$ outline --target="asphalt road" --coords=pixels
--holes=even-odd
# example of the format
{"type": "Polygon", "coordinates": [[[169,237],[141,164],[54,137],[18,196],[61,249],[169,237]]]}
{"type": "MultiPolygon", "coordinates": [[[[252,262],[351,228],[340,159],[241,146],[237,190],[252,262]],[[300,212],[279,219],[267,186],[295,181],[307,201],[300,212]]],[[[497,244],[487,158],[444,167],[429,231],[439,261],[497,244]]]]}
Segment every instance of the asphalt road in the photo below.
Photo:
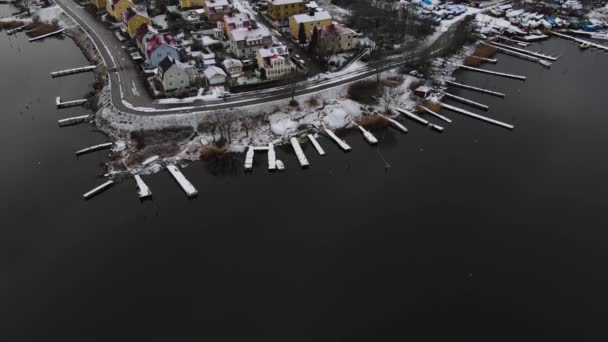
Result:
{"type": "MultiPolygon", "coordinates": [[[[56,0],[54,1],[87,33],[97,47],[108,69],[113,106],[122,113],[138,115],[155,115],[189,113],[241,107],[290,98],[293,92],[293,86],[289,85],[262,90],[235,94],[226,100],[198,101],[193,103],[175,104],[157,104],[149,95],[145,87],[141,73],[136,67],[127,51],[123,47],[123,43],[119,42],[113,31],[92,14],[71,0],[56,0]]],[[[399,67],[428,54],[432,56],[440,53],[453,34],[451,29],[438,37],[436,41],[411,55],[407,60],[402,55],[380,61],[370,63],[364,67],[322,79],[301,81],[296,86],[295,95],[303,95],[335,87],[374,75],[379,71],[384,71],[399,67]]]]}

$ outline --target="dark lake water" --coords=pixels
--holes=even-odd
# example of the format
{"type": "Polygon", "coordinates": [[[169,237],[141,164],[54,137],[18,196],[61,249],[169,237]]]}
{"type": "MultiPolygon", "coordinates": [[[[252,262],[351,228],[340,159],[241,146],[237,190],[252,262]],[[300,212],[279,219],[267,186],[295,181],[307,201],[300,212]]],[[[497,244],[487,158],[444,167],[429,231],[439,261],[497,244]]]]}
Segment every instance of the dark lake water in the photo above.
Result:
{"type": "Polygon", "coordinates": [[[288,168],[284,173],[267,173],[265,156],[258,159],[253,174],[242,173],[242,159],[217,163],[194,162],[182,172],[199,190],[199,198],[189,201],[166,171],[144,178],[154,193],[153,201],[139,202],[133,181],[125,181],[90,201],[83,201],[80,195],[101,182],[105,151],[75,158],[75,150],[106,140],[87,125],[59,128],[56,119],[85,113],[82,108],[56,110],[54,98],[77,99],[89,91],[94,77],[88,73],[52,80],[48,72],[87,63],[71,40],[48,39],[37,43],[0,33],[0,95],[1,210],[0,247],[0,341],[205,341],[455,341],[601,341],[606,339],[608,235],[606,218],[608,187],[606,87],[608,55],[594,51],[581,52],[573,43],[555,39],[534,45],[536,49],[564,54],[550,69],[499,54],[499,64],[488,68],[529,76],[525,82],[466,72],[457,73],[457,80],[508,93],[505,99],[458,90],[453,91],[491,106],[487,115],[516,125],[513,132],[448,112],[453,121],[441,135],[412,122],[404,122],[411,131],[405,136],[389,128],[375,132],[381,142],[378,148],[368,146],[356,131],[344,137],[354,150],[346,155],[325,138],[319,139],[328,154],[320,158],[309,144],[303,145],[312,168],[302,171],[289,147],[277,152],[288,168]]]}

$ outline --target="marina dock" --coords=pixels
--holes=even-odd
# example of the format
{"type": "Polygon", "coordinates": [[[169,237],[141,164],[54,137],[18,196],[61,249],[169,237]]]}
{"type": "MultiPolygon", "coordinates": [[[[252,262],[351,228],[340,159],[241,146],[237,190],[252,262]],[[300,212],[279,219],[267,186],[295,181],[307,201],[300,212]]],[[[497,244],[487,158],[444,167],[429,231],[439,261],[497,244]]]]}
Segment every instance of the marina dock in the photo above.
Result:
{"type": "Polygon", "coordinates": [[[382,117],[388,121],[391,125],[399,130],[404,133],[408,133],[408,129],[403,125],[394,119],[388,117],[381,114],[378,114],[382,117]]]}
{"type": "Polygon", "coordinates": [[[489,90],[472,86],[459,83],[451,81],[446,81],[447,84],[469,90],[475,91],[486,94],[504,98],[506,95],[502,93],[489,90]]]}
{"type": "Polygon", "coordinates": [[[197,195],[198,193],[197,191],[191,183],[184,176],[176,165],[170,164],[172,165],[167,165],[167,168],[173,177],[178,183],[188,197],[192,197],[197,195]]]}
{"type": "Polygon", "coordinates": [[[319,154],[319,155],[324,156],[325,154],[325,152],[316,139],[312,134],[308,134],[307,136],[319,154]]]}
{"type": "Polygon", "coordinates": [[[297,139],[298,138],[292,137],[290,140],[292,146],[300,164],[302,168],[305,168],[309,166],[309,163],[297,139]]]}
{"type": "Polygon", "coordinates": [[[83,99],[68,101],[62,102],[60,98],[61,97],[56,97],[56,104],[57,108],[63,108],[76,106],[80,106],[86,103],[87,101],[87,99],[83,99]]]}
{"type": "Polygon", "coordinates": [[[487,43],[482,41],[481,43],[487,46],[493,47],[494,48],[508,55],[510,55],[516,57],[522,58],[522,59],[534,62],[537,62],[541,59],[536,57],[528,55],[515,51],[500,47],[492,43],[487,43]]]}
{"type": "Polygon", "coordinates": [[[351,147],[343,140],[336,136],[334,132],[326,128],[324,128],[324,130],[332,140],[334,140],[339,146],[341,148],[345,151],[350,151],[351,149],[351,147]]]}
{"type": "Polygon", "coordinates": [[[7,35],[11,35],[20,31],[24,29],[28,24],[24,24],[24,25],[18,27],[7,31],[7,35]]]}
{"type": "Polygon", "coordinates": [[[65,29],[61,29],[59,30],[33,38],[29,39],[30,43],[31,42],[42,39],[58,34],[62,33],[64,30],[65,29]]]}
{"type": "Polygon", "coordinates": [[[464,115],[472,117],[476,119],[490,123],[509,129],[514,129],[514,126],[503,122],[486,117],[480,115],[475,113],[470,112],[460,108],[443,103],[441,103],[442,106],[447,109],[464,115]]]}
{"type": "Polygon", "coordinates": [[[249,146],[247,152],[246,151],[245,163],[244,167],[246,171],[248,171],[252,170],[253,163],[254,157],[254,150],[252,146],[249,146]]]}
{"type": "Polygon", "coordinates": [[[370,144],[374,145],[378,143],[378,141],[371,133],[361,126],[354,122],[351,122],[356,126],[357,126],[365,138],[368,142],[370,144]]]}
{"type": "Polygon", "coordinates": [[[425,106],[419,105],[419,107],[428,113],[446,122],[451,123],[452,123],[452,120],[431,110],[425,106]]]}
{"type": "Polygon", "coordinates": [[[64,70],[52,72],[50,74],[52,78],[73,74],[80,73],[84,72],[93,71],[98,67],[94,65],[90,65],[92,66],[87,66],[75,68],[64,70]]]}
{"type": "Polygon", "coordinates": [[[574,37],[564,34],[553,31],[551,31],[552,34],[562,38],[569,39],[575,41],[579,43],[583,43],[588,44],[593,47],[604,50],[604,51],[608,51],[608,46],[606,46],[589,41],[574,37]]]}
{"type": "Polygon", "coordinates": [[[427,126],[431,123],[430,122],[426,120],[415,114],[403,109],[399,108],[393,107],[393,109],[407,117],[417,122],[426,126],[427,126]]]}
{"type": "Polygon", "coordinates": [[[525,47],[529,46],[531,44],[529,43],[520,41],[512,39],[509,38],[501,35],[497,36],[497,37],[506,41],[509,41],[515,43],[520,46],[525,47]]]}
{"type": "Polygon", "coordinates": [[[151,196],[153,194],[152,193],[149,188],[138,174],[135,174],[134,176],[136,183],[138,191],[138,195],[140,199],[143,199],[151,196]]]}
{"type": "Polygon", "coordinates": [[[58,125],[61,127],[73,125],[86,121],[91,116],[87,115],[81,115],[83,116],[78,116],[66,118],[58,120],[58,125]]]}
{"type": "Polygon", "coordinates": [[[115,183],[111,180],[108,181],[95,188],[84,194],[83,195],[84,199],[88,199],[94,196],[99,193],[103,192],[104,191],[114,184],[115,183]]]}
{"type": "Polygon", "coordinates": [[[271,171],[273,171],[277,169],[276,162],[276,152],[275,152],[273,143],[269,143],[268,148],[268,169],[271,171]]]}
{"type": "Polygon", "coordinates": [[[458,64],[457,67],[468,70],[484,73],[490,74],[503,77],[521,80],[524,81],[526,80],[526,77],[524,76],[509,74],[501,72],[497,72],[478,68],[471,67],[460,64],[458,64]]]}
{"type": "Polygon", "coordinates": [[[489,110],[489,106],[480,103],[461,97],[454,95],[450,93],[444,92],[444,94],[446,97],[461,103],[480,109],[487,111],[489,110]]]}
{"type": "Polygon", "coordinates": [[[76,156],[91,152],[103,149],[109,148],[114,144],[111,142],[107,142],[109,143],[104,143],[86,148],[76,151],[76,156]]]}
{"type": "Polygon", "coordinates": [[[539,53],[511,46],[496,42],[491,42],[491,44],[496,45],[503,48],[519,52],[524,54],[533,56],[541,59],[545,59],[553,61],[557,61],[559,57],[556,57],[539,53]]]}
{"type": "Polygon", "coordinates": [[[489,58],[481,57],[473,55],[470,55],[466,57],[468,57],[484,61],[489,63],[496,64],[497,64],[498,60],[497,59],[493,59],[489,58]]]}

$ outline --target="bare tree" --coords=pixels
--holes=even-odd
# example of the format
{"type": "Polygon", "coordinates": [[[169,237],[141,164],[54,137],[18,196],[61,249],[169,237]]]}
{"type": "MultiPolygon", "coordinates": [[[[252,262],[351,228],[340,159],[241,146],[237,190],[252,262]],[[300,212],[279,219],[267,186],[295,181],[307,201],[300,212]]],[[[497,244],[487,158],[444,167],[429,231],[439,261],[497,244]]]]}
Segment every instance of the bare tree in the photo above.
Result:
{"type": "Polygon", "coordinates": [[[397,87],[394,85],[385,85],[384,88],[383,97],[384,109],[386,113],[389,113],[392,106],[396,103],[399,91],[397,87]]]}
{"type": "Polygon", "coordinates": [[[32,0],[18,0],[18,4],[20,4],[23,9],[26,10],[28,15],[30,15],[30,6],[32,2],[32,0]]]}

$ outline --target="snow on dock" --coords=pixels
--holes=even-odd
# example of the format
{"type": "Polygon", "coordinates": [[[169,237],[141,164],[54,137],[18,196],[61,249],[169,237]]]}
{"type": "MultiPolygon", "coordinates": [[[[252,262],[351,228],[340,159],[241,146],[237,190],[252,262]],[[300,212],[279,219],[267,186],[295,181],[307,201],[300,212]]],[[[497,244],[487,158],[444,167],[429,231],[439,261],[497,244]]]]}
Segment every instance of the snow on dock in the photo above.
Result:
{"type": "Polygon", "coordinates": [[[496,46],[519,52],[524,54],[533,56],[541,59],[545,59],[553,61],[557,61],[559,57],[556,57],[539,53],[511,46],[496,42],[490,42],[494,45],[498,45],[496,46]]]}
{"type": "Polygon", "coordinates": [[[104,143],[86,148],[76,151],[76,155],[79,155],[95,151],[103,149],[109,148],[114,144],[111,142],[107,142],[109,143],[104,143]]]}
{"type": "Polygon", "coordinates": [[[86,99],[82,99],[69,101],[62,102],[60,96],[56,97],[56,104],[57,108],[64,108],[69,107],[78,106],[82,105],[88,101],[86,99]]]}
{"type": "Polygon", "coordinates": [[[415,114],[403,109],[399,108],[393,107],[393,109],[411,119],[426,126],[428,126],[430,122],[426,120],[415,114]]]}
{"type": "Polygon", "coordinates": [[[24,25],[18,27],[7,31],[7,34],[10,35],[11,35],[20,31],[24,29],[28,24],[24,24],[24,25]]]}
{"type": "Polygon", "coordinates": [[[301,167],[305,168],[309,166],[309,164],[305,155],[297,139],[298,138],[292,137],[290,140],[292,146],[296,155],[301,166],[301,167]]]}
{"type": "Polygon", "coordinates": [[[528,35],[520,37],[519,38],[528,42],[531,42],[543,40],[548,38],[548,36],[543,34],[539,35],[528,35]]]}
{"type": "Polygon", "coordinates": [[[197,195],[198,193],[196,189],[194,187],[185,177],[176,165],[170,164],[172,165],[166,165],[168,170],[181,187],[188,197],[192,197],[197,195]]]}
{"type": "Polygon", "coordinates": [[[480,120],[500,126],[509,129],[514,129],[514,126],[503,122],[486,117],[480,115],[475,113],[470,112],[460,108],[453,106],[440,102],[441,105],[445,108],[455,112],[475,118],[480,120]]]}
{"type": "Polygon", "coordinates": [[[510,74],[499,72],[492,71],[463,65],[458,63],[457,67],[460,68],[473,71],[490,74],[503,77],[516,79],[525,81],[527,77],[523,76],[510,74]]]}
{"type": "Polygon", "coordinates": [[[134,176],[138,190],[138,195],[140,199],[143,199],[152,195],[152,193],[149,188],[138,174],[135,174],[134,176]]]}
{"type": "Polygon", "coordinates": [[[562,38],[573,40],[579,43],[589,44],[589,45],[603,50],[608,51],[608,46],[601,45],[593,42],[574,37],[560,33],[552,31],[552,34],[562,38]]]}
{"type": "Polygon", "coordinates": [[[84,115],[80,116],[70,117],[58,120],[58,125],[61,127],[73,125],[86,121],[90,116],[88,115],[84,115]]]}
{"type": "Polygon", "coordinates": [[[317,151],[321,156],[325,155],[325,152],[316,139],[312,134],[308,134],[307,136],[317,151]]]}
{"type": "Polygon", "coordinates": [[[396,128],[404,133],[408,133],[408,129],[403,125],[397,121],[393,119],[388,117],[381,114],[379,114],[380,116],[389,121],[390,124],[396,128]]]}
{"type": "Polygon", "coordinates": [[[530,61],[537,62],[541,59],[536,57],[524,54],[519,52],[504,48],[501,47],[493,44],[493,42],[489,43],[484,42],[480,42],[485,45],[490,46],[508,55],[521,58],[530,61]]]}
{"type": "Polygon", "coordinates": [[[505,94],[489,90],[468,85],[463,84],[451,81],[446,81],[447,84],[465,89],[480,92],[486,94],[504,98],[506,96],[505,94]]]}
{"type": "Polygon", "coordinates": [[[501,35],[498,35],[497,37],[503,40],[512,42],[517,44],[523,47],[526,47],[530,45],[530,43],[528,43],[512,39],[509,38],[501,35]]]}
{"type": "Polygon", "coordinates": [[[469,55],[468,57],[484,61],[489,63],[496,64],[497,64],[498,60],[496,59],[481,57],[473,55],[469,55]]]}
{"type": "Polygon", "coordinates": [[[369,143],[373,145],[378,143],[378,140],[374,137],[372,133],[371,133],[361,126],[354,122],[351,122],[356,126],[357,126],[364,136],[365,138],[368,142],[369,143]]]}
{"type": "Polygon", "coordinates": [[[65,29],[61,29],[59,30],[33,38],[30,38],[29,41],[32,42],[38,40],[43,39],[47,37],[62,33],[64,30],[65,29]]]}
{"type": "Polygon", "coordinates": [[[252,170],[253,163],[254,157],[254,150],[252,146],[249,146],[246,154],[245,163],[244,167],[246,171],[248,171],[252,170]]]}
{"type": "Polygon", "coordinates": [[[480,103],[461,97],[454,95],[450,93],[444,92],[444,95],[449,98],[458,102],[460,102],[486,111],[489,110],[489,106],[480,103]]]}
{"type": "Polygon", "coordinates": [[[93,65],[88,66],[80,67],[75,68],[58,71],[52,72],[50,73],[51,77],[58,77],[73,74],[95,70],[97,66],[93,65]]]}
{"type": "Polygon", "coordinates": [[[95,188],[84,194],[83,195],[84,199],[88,199],[99,193],[100,193],[107,189],[115,183],[111,180],[108,181],[95,188]]]}
{"type": "Polygon", "coordinates": [[[425,106],[419,105],[420,109],[421,108],[428,113],[440,119],[449,123],[452,123],[452,120],[431,110],[425,106]]]}
{"type": "Polygon", "coordinates": [[[271,171],[276,170],[277,166],[276,165],[276,152],[275,152],[273,143],[269,143],[268,148],[268,169],[271,171]]]}
{"type": "Polygon", "coordinates": [[[336,136],[334,132],[326,128],[324,128],[325,131],[331,139],[332,139],[345,151],[350,151],[351,149],[351,147],[343,140],[336,136]]]}

